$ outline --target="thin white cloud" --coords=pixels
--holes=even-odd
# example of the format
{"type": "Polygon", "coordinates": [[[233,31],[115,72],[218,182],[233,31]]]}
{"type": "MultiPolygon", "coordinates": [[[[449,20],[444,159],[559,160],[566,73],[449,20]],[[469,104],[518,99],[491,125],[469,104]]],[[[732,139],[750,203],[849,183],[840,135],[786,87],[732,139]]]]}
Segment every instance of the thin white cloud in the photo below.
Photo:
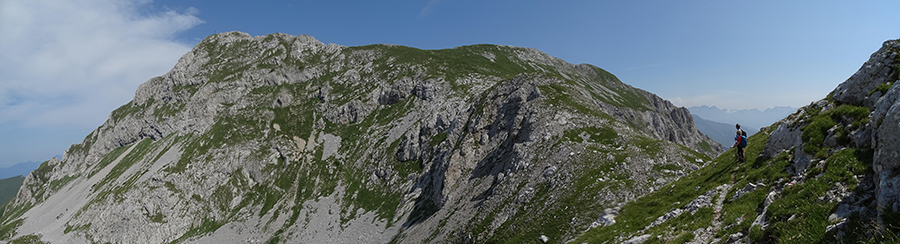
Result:
{"type": "Polygon", "coordinates": [[[420,19],[425,18],[439,3],[443,1],[444,0],[429,0],[425,7],[420,10],[418,17],[420,19]]]}
{"type": "Polygon", "coordinates": [[[0,3],[0,54],[0,103],[0,124],[15,123],[24,126],[96,126],[105,119],[110,110],[130,100],[139,84],[170,69],[181,55],[189,51],[191,47],[174,41],[174,36],[201,23],[194,8],[184,12],[166,11],[146,13],[143,9],[150,7],[150,0],[10,0],[0,3]]]}

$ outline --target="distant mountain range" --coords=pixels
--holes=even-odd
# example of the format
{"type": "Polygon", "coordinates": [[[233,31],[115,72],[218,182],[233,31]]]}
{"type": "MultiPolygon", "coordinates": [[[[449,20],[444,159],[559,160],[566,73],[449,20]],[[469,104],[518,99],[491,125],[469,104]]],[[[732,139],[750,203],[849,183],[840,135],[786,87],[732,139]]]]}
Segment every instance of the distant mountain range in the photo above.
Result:
{"type": "MultiPolygon", "coordinates": [[[[26,176],[32,171],[38,168],[41,162],[27,161],[10,166],[6,168],[0,168],[0,179],[3,179],[21,175],[22,176],[26,176]]],[[[61,158],[61,156],[57,156],[57,158],[61,158]]]]}
{"type": "Polygon", "coordinates": [[[778,106],[761,111],[757,109],[749,109],[737,110],[721,109],[714,106],[704,106],[696,106],[688,108],[693,115],[699,116],[707,120],[730,124],[732,129],[737,122],[743,126],[754,128],[760,128],[768,126],[782,119],[797,110],[797,108],[782,106],[778,106]]]}
{"type": "MultiPolygon", "coordinates": [[[[731,147],[734,143],[734,138],[736,130],[734,124],[729,124],[708,120],[692,113],[695,124],[698,130],[724,146],[726,149],[731,147]]],[[[741,125],[743,130],[748,133],[748,136],[755,134],[759,130],[756,128],[741,125]]]]}

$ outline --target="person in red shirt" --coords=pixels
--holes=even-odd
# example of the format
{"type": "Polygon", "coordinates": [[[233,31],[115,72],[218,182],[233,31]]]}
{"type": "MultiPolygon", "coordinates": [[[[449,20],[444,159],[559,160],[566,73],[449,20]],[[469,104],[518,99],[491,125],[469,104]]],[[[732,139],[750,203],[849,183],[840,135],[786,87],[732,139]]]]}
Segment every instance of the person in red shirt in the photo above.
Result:
{"type": "Polygon", "coordinates": [[[735,139],[735,145],[732,147],[736,147],[738,159],[739,162],[745,162],[744,151],[744,149],[747,145],[747,137],[745,132],[740,129],[740,124],[736,124],[736,130],[737,128],[735,139]]]}

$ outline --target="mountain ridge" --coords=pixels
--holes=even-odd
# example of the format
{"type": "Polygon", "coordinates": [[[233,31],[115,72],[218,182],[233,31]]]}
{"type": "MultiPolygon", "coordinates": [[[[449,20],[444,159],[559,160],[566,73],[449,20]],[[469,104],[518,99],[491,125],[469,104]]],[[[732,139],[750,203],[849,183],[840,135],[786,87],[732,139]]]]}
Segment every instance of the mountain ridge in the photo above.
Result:
{"type": "MultiPolygon", "coordinates": [[[[698,115],[692,114],[693,117],[698,130],[715,140],[727,149],[734,144],[734,138],[736,130],[734,125],[704,119],[698,115]]],[[[760,130],[758,129],[742,125],[742,129],[750,136],[751,136],[760,130]]]]}
{"type": "Polygon", "coordinates": [[[787,106],[776,106],[771,108],[767,108],[763,110],[755,109],[721,109],[715,106],[700,105],[702,106],[693,106],[688,108],[692,113],[709,120],[729,124],[740,124],[744,126],[749,126],[753,128],[762,128],[778,121],[797,110],[798,109],[787,106]]]}
{"type": "Polygon", "coordinates": [[[39,240],[53,242],[209,242],[235,236],[278,243],[293,240],[385,243],[449,242],[547,239],[550,243],[568,241],[598,221],[603,209],[648,193],[705,165],[711,156],[721,152],[716,142],[697,131],[688,110],[624,83],[605,70],[586,64],[574,65],[533,49],[491,45],[474,45],[441,50],[425,50],[393,45],[349,47],[322,43],[309,36],[277,34],[253,37],[245,33],[231,32],[209,36],[182,57],[170,72],[147,81],[136,90],[134,100],[113,111],[106,122],[65,152],[63,160],[51,159],[27,176],[17,196],[0,217],[0,240],[39,240]]]}
{"type": "MultiPolygon", "coordinates": [[[[40,164],[40,162],[30,161],[18,163],[2,169],[2,172],[0,172],[0,178],[7,178],[22,175],[20,176],[25,176],[32,171],[37,168],[40,164]]],[[[57,157],[62,157],[58,155],[57,157]]]]}

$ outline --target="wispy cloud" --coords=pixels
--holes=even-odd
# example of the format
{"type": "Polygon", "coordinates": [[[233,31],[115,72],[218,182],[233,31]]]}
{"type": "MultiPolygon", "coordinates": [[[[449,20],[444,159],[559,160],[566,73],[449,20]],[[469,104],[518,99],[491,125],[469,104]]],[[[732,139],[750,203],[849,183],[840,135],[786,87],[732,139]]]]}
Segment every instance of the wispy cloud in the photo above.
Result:
{"type": "Polygon", "coordinates": [[[120,105],[130,99],[137,85],[154,76],[162,74],[172,67],[179,57],[190,50],[189,46],[173,41],[175,34],[200,24],[201,20],[195,16],[197,10],[190,10],[184,13],[169,11],[146,13],[140,9],[146,7],[149,1],[135,0],[11,0],[3,2],[0,10],[0,74],[0,124],[15,121],[34,126],[44,126],[57,124],[88,123],[96,126],[97,116],[110,112],[102,109],[120,105]],[[49,120],[68,114],[89,114],[85,116],[68,117],[65,122],[49,120]]]}
{"type": "Polygon", "coordinates": [[[433,10],[439,3],[443,1],[444,0],[429,0],[425,7],[421,9],[418,18],[421,19],[426,18],[429,13],[433,11],[433,10]]]}
{"type": "MultiPolygon", "coordinates": [[[[131,100],[138,85],[152,77],[162,74],[171,69],[179,57],[191,49],[189,45],[174,41],[175,35],[202,23],[195,8],[179,12],[170,10],[154,11],[149,0],[7,0],[0,2],[0,89],[0,125],[7,129],[16,127],[33,129],[66,127],[73,128],[94,128],[104,121],[111,110],[131,100]]],[[[3,135],[5,144],[17,140],[7,135],[3,135]]],[[[1,157],[8,157],[9,153],[3,153],[1,157]]]]}

